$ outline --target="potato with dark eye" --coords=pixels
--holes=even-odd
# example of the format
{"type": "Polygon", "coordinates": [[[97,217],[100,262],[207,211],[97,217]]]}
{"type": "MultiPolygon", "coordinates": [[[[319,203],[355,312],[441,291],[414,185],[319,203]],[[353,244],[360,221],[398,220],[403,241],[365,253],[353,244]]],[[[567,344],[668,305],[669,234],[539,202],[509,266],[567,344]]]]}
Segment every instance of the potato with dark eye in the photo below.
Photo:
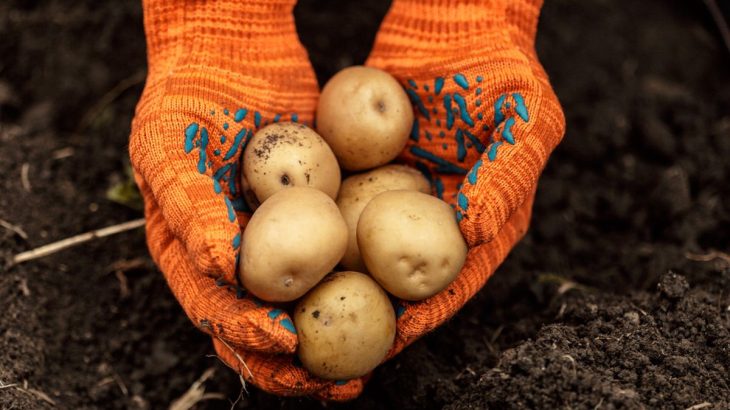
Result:
{"type": "Polygon", "coordinates": [[[340,171],[336,158],[328,145],[316,132],[302,124],[288,122],[271,124],[259,130],[248,143],[244,152],[242,178],[242,186],[246,202],[254,209],[272,195],[282,189],[293,187],[311,187],[322,191],[334,200],[340,187],[340,171]]]}
{"type": "Polygon", "coordinates": [[[249,221],[243,233],[239,276],[244,287],[254,295],[266,301],[277,302],[292,301],[302,296],[332,270],[343,255],[347,245],[347,227],[334,201],[321,191],[307,187],[293,187],[276,192],[258,208],[249,221]]]}
{"type": "Polygon", "coordinates": [[[410,101],[402,87],[394,77],[384,71],[370,67],[354,66],[340,71],[325,84],[318,103],[316,118],[318,131],[333,150],[342,168],[352,171],[364,170],[386,164],[392,160],[403,150],[413,125],[413,109],[410,101]]]}
{"type": "Polygon", "coordinates": [[[328,276],[302,299],[296,307],[293,317],[299,340],[298,355],[305,368],[318,377],[334,380],[346,380],[366,375],[382,362],[393,343],[396,329],[396,320],[393,307],[386,293],[367,275],[357,272],[348,271],[334,273],[328,276]]]}
{"type": "Polygon", "coordinates": [[[363,259],[370,273],[383,288],[393,295],[404,300],[417,301],[432,296],[447,287],[457,276],[464,264],[467,253],[467,246],[459,228],[454,211],[449,204],[435,197],[417,191],[395,190],[382,193],[373,198],[364,209],[359,219],[357,229],[357,241],[363,259]]]}

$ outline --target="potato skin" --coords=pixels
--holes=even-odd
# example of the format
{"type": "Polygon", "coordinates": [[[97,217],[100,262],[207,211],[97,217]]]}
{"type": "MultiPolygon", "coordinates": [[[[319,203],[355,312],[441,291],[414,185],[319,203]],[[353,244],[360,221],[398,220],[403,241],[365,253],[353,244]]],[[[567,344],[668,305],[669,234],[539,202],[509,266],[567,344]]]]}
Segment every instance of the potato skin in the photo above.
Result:
{"type": "Polygon", "coordinates": [[[335,155],[323,139],[313,130],[302,124],[287,122],[269,124],[255,133],[247,145],[244,153],[241,183],[246,201],[253,209],[279,190],[296,186],[307,186],[318,189],[335,199],[339,190],[341,174],[335,155]]]}
{"type": "Polygon", "coordinates": [[[384,192],[373,198],[363,211],[358,222],[357,233],[358,244],[363,259],[370,273],[383,288],[398,298],[413,301],[422,300],[435,294],[447,287],[458,275],[466,259],[467,246],[456,221],[454,210],[446,203],[437,198],[420,192],[400,190],[384,192]]]}
{"type": "Polygon", "coordinates": [[[393,343],[396,329],[396,319],[392,305],[387,295],[376,282],[363,273],[348,271],[331,274],[305,296],[296,307],[293,317],[299,340],[298,354],[302,363],[312,374],[325,379],[340,380],[352,379],[367,374],[382,362],[393,343]]]}
{"type": "Polygon", "coordinates": [[[278,191],[261,205],[253,215],[244,230],[239,273],[243,286],[249,291],[261,299],[273,302],[292,301],[302,296],[333,269],[344,253],[347,243],[347,227],[334,201],[321,191],[307,187],[294,187],[278,191]]]}
{"type": "Polygon", "coordinates": [[[402,189],[413,190],[425,193],[429,193],[431,189],[429,182],[419,171],[404,165],[386,165],[368,172],[351,176],[345,179],[341,185],[337,200],[337,204],[348,226],[348,247],[340,263],[343,269],[366,272],[366,267],[361,257],[357,242],[356,229],[360,215],[367,204],[373,197],[385,191],[402,189]]]}
{"type": "Polygon", "coordinates": [[[384,71],[370,67],[354,66],[340,71],[325,84],[319,99],[316,117],[318,131],[333,150],[342,168],[352,171],[364,170],[386,164],[396,157],[404,148],[413,124],[413,108],[407,95],[396,79],[384,71]]]}

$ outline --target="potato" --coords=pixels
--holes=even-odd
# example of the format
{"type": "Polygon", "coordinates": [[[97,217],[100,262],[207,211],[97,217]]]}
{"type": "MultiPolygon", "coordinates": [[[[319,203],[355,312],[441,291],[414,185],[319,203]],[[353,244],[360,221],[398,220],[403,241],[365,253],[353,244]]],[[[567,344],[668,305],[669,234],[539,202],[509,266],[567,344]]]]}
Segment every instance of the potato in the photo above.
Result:
{"type": "Polygon", "coordinates": [[[348,242],[347,249],[340,263],[344,269],[365,272],[366,268],[361,258],[357,243],[356,229],[360,214],[370,200],[379,193],[391,190],[405,189],[419,191],[425,193],[430,193],[430,185],[428,181],[419,171],[404,165],[386,165],[365,173],[351,176],[345,179],[341,185],[337,200],[337,204],[348,226],[348,242]]]}
{"type": "Polygon", "coordinates": [[[397,190],[384,192],[373,198],[361,213],[357,228],[357,240],[362,257],[370,273],[383,288],[398,298],[413,301],[422,300],[439,292],[454,280],[464,264],[467,252],[467,246],[458,226],[453,209],[446,203],[435,197],[416,191],[397,190]]]}
{"type": "Polygon", "coordinates": [[[318,189],[335,199],[340,185],[340,170],[335,156],[327,144],[316,132],[302,124],[288,122],[271,124],[259,130],[248,143],[244,152],[242,179],[242,186],[247,203],[254,209],[272,195],[282,189],[297,186],[307,186],[318,189]]]}
{"type": "Polygon", "coordinates": [[[396,319],[392,305],[386,293],[369,276],[357,272],[350,271],[334,273],[327,277],[300,301],[294,312],[294,320],[299,340],[298,355],[305,368],[315,375],[325,379],[344,380],[363,376],[380,364],[393,344],[396,327],[396,319]]]}
{"type": "Polygon", "coordinates": [[[347,245],[347,227],[334,201],[326,194],[313,188],[305,187],[294,187],[281,190],[273,195],[261,205],[253,215],[244,230],[239,273],[242,284],[249,291],[261,299],[273,302],[292,301],[302,296],[333,269],[344,253],[347,245]]]}
{"type": "Polygon", "coordinates": [[[333,150],[342,168],[353,171],[368,169],[385,164],[395,158],[403,149],[413,125],[413,109],[408,97],[398,81],[386,72],[371,67],[353,66],[340,71],[325,84],[318,103],[316,118],[318,131],[333,150]]]}

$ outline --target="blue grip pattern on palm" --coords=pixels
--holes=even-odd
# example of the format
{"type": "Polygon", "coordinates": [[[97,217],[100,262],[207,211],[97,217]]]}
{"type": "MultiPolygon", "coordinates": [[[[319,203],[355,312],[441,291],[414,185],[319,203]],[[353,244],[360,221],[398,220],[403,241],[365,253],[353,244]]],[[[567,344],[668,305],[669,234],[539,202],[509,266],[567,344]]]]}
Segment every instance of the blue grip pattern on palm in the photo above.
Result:
{"type": "MultiPolygon", "coordinates": [[[[232,112],[224,108],[220,117],[213,109],[207,113],[222,122],[220,136],[211,136],[208,128],[193,121],[184,128],[183,150],[186,154],[197,156],[196,166],[199,173],[211,175],[211,188],[215,194],[220,196],[226,205],[228,221],[237,224],[236,212],[251,213],[250,209],[243,198],[238,182],[241,157],[246,146],[258,129],[262,126],[281,121],[285,116],[277,114],[270,119],[266,118],[258,111],[253,111],[251,127],[242,123],[249,116],[249,109],[239,108],[232,112]],[[212,138],[217,138],[220,144],[213,144],[212,138]],[[211,151],[214,145],[218,147],[211,151]]],[[[236,291],[237,299],[247,297],[252,300],[260,307],[264,304],[252,295],[247,295],[246,291],[239,284],[233,285],[221,278],[216,281],[216,285],[236,291]]],[[[240,231],[231,240],[232,251],[236,253],[236,266],[239,262],[242,237],[240,231]]],[[[296,330],[290,318],[283,318],[277,322],[287,330],[296,334],[296,330]]],[[[277,321],[283,312],[281,309],[272,308],[267,315],[271,320],[277,321]]],[[[298,113],[287,115],[292,122],[299,122],[298,113]]]]}
{"type": "MultiPolygon", "coordinates": [[[[464,74],[458,73],[451,76],[440,76],[429,82],[420,84],[412,79],[408,79],[404,87],[417,113],[410,137],[415,143],[407,150],[416,158],[415,165],[432,183],[439,198],[443,199],[444,185],[438,174],[458,174],[467,175],[467,183],[475,185],[478,171],[483,164],[481,154],[486,153],[487,161],[492,162],[497,160],[499,148],[505,143],[512,145],[517,143],[511,129],[518,120],[529,123],[529,113],[521,93],[503,93],[493,101],[494,113],[491,125],[484,118],[487,105],[484,104],[481,85],[484,77],[477,75],[471,82],[464,74]],[[438,138],[445,141],[440,145],[444,153],[450,148],[448,142],[454,142],[456,146],[456,156],[448,158],[433,149],[429,150],[419,143],[425,140],[431,142],[438,138]],[[427,130],[421,130],[419,124],[421,118],[440,129],[435,134],[427,130]],[[480,157],[468,171],[467,155],[470,149],[476,151],[480,157]],[[450,80],[468,96],[459,91],[443,92],[445,83],[450,80]],[[435,117],[443,111],[445,119],[435,117]]],[[[461,221],[463,214],[468,208],[468,199],[462,192],[456,192],[457,220],[461,221]]]]}

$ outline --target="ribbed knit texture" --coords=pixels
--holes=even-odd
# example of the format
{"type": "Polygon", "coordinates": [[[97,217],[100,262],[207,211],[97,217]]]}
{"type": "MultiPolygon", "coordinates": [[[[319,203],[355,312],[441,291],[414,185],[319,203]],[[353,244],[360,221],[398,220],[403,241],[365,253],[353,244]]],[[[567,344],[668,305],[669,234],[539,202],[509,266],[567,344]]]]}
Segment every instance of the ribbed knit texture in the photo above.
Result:
{"type": "Polygon", "coordinates": [[[507,254],[527,230],[537,180],[550,154],[564,134],[564,115],[533,49],[541,0],[395,0],[381,27],[367,64],[390,72],[401,82],[414,104],[416,117],[410,140],[399,160],[415,166],[431,177],[436,194],[455,206],[460,226],[470,248],[466,264],[454,283],[446,290],[426,300],[414,303],[401,301],[396,340],[391,356],[452,316],[482,287],[507,254]]]}

